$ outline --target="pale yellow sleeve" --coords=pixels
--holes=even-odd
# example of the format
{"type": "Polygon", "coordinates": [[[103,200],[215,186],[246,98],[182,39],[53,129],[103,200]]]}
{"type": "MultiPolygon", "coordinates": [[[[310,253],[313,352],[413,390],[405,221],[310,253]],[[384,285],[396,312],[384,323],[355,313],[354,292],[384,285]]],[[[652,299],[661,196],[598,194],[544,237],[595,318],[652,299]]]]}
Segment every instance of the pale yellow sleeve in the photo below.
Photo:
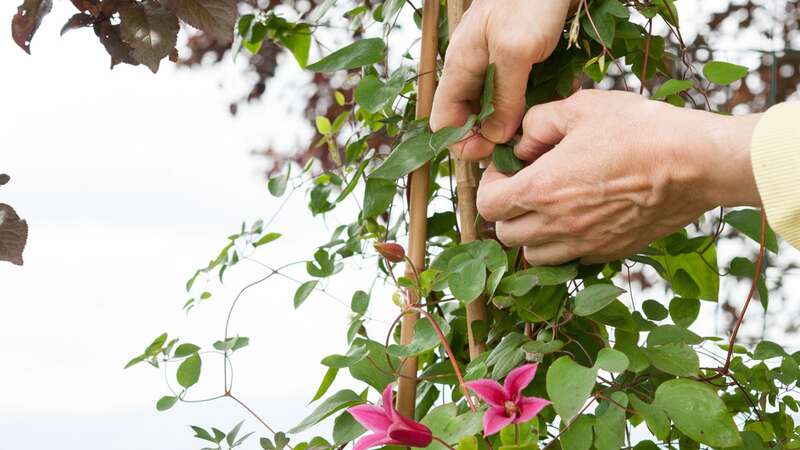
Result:
{"type": "Polygon", "coordinates": [[[760,196],[770,224],[775,231],[796,248],[800,248],[800,102],[787,102],[771,107],[764,115],[755,128],[751,144],[751,155],[753,171],[760,196]]]}

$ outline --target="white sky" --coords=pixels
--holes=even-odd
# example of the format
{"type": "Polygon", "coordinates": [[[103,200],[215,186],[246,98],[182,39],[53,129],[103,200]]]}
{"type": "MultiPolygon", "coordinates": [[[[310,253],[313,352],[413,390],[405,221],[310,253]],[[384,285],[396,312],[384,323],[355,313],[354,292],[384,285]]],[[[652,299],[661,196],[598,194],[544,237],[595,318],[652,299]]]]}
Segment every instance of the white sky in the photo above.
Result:
{"type": "MultiPolygon", "coordinates": [[[[186,424],[230,427],[247,415],[227,401],[198,405],[179,405],[167,413],[156,413],[155,400],[168,393],[159,372],[144,366],[123,371],[122,366],[164,330],[205,347],[221,337],[225,309],[236,289],[264,273],[263,269],[245,263],[227,275],[227,289],[214,289],[215,297],[186,317],[180,307],[187,298],[183,285],[194,269],[209,261],[243,221],[269,217],[280,204],[267,193],[259,161],[248,152],[264,143],[265,134],[273,135],[287,148],[298,125],[287,118],[279,95],[270,94],[257,108],[243,108],[238,118],[229,117],[226,105],[248,88],[239,69],[229,62],[213,71],[178,71],[167,62],[156,77],[143,67],[120,66],[109,72],[107,56],[90,30],[77,30],[60,39],[57,32],[72,8],[67,2],[58,2],[33,42],[33,56],[27,56],[7,38],[0,41],[0,56],[4,68],[0,90],[0,170],[12,176],[12,182],[0,189],[0,200],[15,207],[31,228],[23,268],[0,263],[0,337],[2,341],[0,383],[5,388],[0,403],[0,448],[115,450],[200,448],[186,424]]],[[[291,307],[294,284],[277,280],[253,290],[243,301],[233,322],[233,332],[252,338],[252,347],[235,356],[238,393],[280,430],[296,424],[309,410],[304,408],[325,370],[318,363],[323,356],[346,351],[344,336],[350,309],[318,293],[297,313],[291,307]]],[[[326,242],[331,230],[321,219],[310,220],[301,189],[272,227],[286,235],[259,255],[264,262],[277,263],[310,258],[315,244],[326,242]]],[[[348,304],[353,288],[369,289],[369,277],[346,275],[329,288],[348,304]]],[[[204,377],[195,395],[216,394],[221,384],[211,375],[204,377]]],[[[301,84],[306,76],[289,63],[290,78],[301,84]]],[[[8,23],[13,12],[9,6],[0,12],[0,23],[8,23]]],[[[244,428],[261,432],[250,418],[244,428]]],[[[291,92],[292,85],[274,91],[291,92]]]]}
{"type": "MultiPolygon", "coordinates": [[[[77,30],[59,39],[57,30],[71,11],[68,2],[57,2],[33,43],[33,57],[22,53],[7,36],[0,40],[0,56],[4,69],[0,86],[0,172],[10,173],[12,182],[0,190],[0,202],[10,203],[30,225],[30,239],[23,268],[0,263],[0,322],[1,358],[0,447],[29,449],[156,450],[200,448],[185,425],[230,427],[247,415],[229,402],[178,406],[166,413],[156,413],[154,403],[167,392],[159,372],[144,366],[123,371],[121,366],[164,330],[205,347],[220,337],[226,306],[237,289],[264,272],[246,262],[228,275],[226,287],[214,290],[215,297],[187,317],[182,311],[185,280],[219,250],[228,234],[236,231],[241,221],[269,217],[280,204],[267,194],[258,159],[248,153],[270,134],[288,148],[298,124],[286,117],[280,93],[291,92],[297,84],[274,89],[258,107],[241,109],[238,118],[229,117],[226,105],[247,87],[233,62],[211,71],[177,71],[167,62],[157,77],[142,67],[119,66],[107,71],[108,58],[90,30],[77,30]]],[[[232,325],[235,333],[250,337],[253,345],[236,356],[236,391],[276,427],[285,429],[297,423],[308,410],[303,408],[325,371],[317,362],[327,354],[344,352],[348,308],[323,295],[315,294],[298,313],[291,308],[294,284],[275,280],[246,295],[232,325]]],[[[311,256],[314,246],[325,241],[331,229],[322,219],[311,220],[300,190],[272,228],[286,235],[261,253],[260,260],[276,264],[311,256]]],[[[369,289],[370,277],[355,272],[335,279],[329,290],[347,303],[354,288],[369,289]]],[[[372,313],[387,320],[394,315],[387,297],[372,300],[372,313]]],[[[212,374],[204,377],[196,395],[215,394],[219,384],[212,374]]],[[[289,78],[300,85],[306,76],[288,63],[289,78]]],[[[8,6],[0,11],[0,24],[8,22],[15,9],[8,6]]],[[[250,418],[245,429],[262,432],[250,418]]],[[[346,217],[335,213],[328,225],[346,217]]]]}

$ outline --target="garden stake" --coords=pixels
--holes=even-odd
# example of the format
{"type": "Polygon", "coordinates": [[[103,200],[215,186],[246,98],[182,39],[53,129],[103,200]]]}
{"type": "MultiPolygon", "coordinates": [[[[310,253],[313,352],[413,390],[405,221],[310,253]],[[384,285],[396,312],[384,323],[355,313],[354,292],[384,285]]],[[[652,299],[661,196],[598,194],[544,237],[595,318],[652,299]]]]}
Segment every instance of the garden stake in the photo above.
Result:
{"type": "MultiPolygon", "coordinates": [[[[456,186],[460,227],[461,244],[468,243],[478,239],[478,214],[476,204],[476,197],[478,184],[480,177],[479,167],[476,163],[455,159],[455,168],[457,184],[456,186]]],[[[485,296],[481,295],[466,306],[468,337],[470,359],[474,359],[486,350],[486,345],[475,337],[472,325],[476,322],[486,321],[487,317],[485,296]]],[[[469,6],[470,0],[449,0],[448,5],[448,13],[449,33],[451,37],[459,23],[464,12],[469,6]]]]}
{"type": "MultiPolygon", "coordinates": [[[[429,164],[427,163],[410,174],[409,184],[409,213],[410,219],[408,248],[410,261],[406,266],[406,276],[411,278],[424,269],[427,233],[427,208],[428,202],[429,164]]],[[[437,62],[438,38],[439,0],[426,0],[423,7],[422,20],[421,57],[420,55],[416,116],[419,119],[427,118],[431,113],[435,86],[435,73],[437,62]]],[[[417,385],[417,357],[407,357],[402,362],[398,384],[397,410],[407,417],[414,417],[417,385]]],[[[401,325],[401,345],[408,345],[413,341],[414,327],[420,314],[404,314],[401,325]]],[[[409,290],[407,294],[407,305],[416,306],[419,301],[417,294],[409,290]]]]}

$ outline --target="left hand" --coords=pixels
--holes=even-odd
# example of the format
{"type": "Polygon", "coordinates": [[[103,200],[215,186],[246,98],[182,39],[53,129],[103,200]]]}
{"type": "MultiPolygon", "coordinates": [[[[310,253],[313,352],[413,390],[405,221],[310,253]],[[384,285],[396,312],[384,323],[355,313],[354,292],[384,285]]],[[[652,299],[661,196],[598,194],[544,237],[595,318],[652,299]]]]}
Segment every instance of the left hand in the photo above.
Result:
{"type": "Polygon", "coordinates": [[[497,237],[507,246],[524,246],[526,260],[535,265],[553,265],[579,258],[585,263],[605,262],[627,256],[644,248],[651,242],[684,227],[715,206],[760,205],[750,161],[750,139],[759,115],[733,117],[676,107],[629,93],[583,90],[564,100],[536,106],[528,111],[523,122],[523,135],[515,150],[517,157],[533,163],[512,176],[502,174],[491,165],[485,172],[478,191],[478,210],[485,219],[496,222],[497,237]]]}

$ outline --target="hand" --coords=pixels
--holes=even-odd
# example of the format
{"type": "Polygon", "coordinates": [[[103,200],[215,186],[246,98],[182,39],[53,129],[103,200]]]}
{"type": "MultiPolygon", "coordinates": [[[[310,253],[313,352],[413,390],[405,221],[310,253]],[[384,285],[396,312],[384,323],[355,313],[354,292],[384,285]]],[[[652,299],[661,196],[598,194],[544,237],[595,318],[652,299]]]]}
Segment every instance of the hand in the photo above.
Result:
{"type": "Polygon", "coordinates": [[[435,96],[430,122],[434,131],[449,126],[462,126],[471,114],[477,112],[475,108],[482,91],[485,73],[489,64],[496,63],[495,93],[494,104],[497,111],[483,122],[481,129],[482,136],[454,145],[451,149],[458,157],[470,160],[479,160],[491,155],[495,143],[503,143],[511,139],[517,131],[524,113],[526,88],[532,65],[544,60],[552,53],[562,33],[568,10],[578,0],[550,0],[535,2],[528,0],[475,0],[464,16],[453,35],[445,58],[443,74],[435,96]]]}
{"type": "Polygon", "coordinates": [[[760,205],[750,161],[750,139],[759,115],[733,117],[675,107],[630,93],[583,90],[566,99],[533,107],[526,114],[523,124],[523,136],[514,149],[519,158],[533,163],[512,176],[504,175],[491,166],[486,170],[478,191],[478,210],[485,219],[495,222],[499,240],[509,246],[524,246],[526,260],[535,265],[553,265],[579,258],[586,263],[605,262],[627,256],[646,247],[650,242],[682,228],[716,206],[760,205]]]}

